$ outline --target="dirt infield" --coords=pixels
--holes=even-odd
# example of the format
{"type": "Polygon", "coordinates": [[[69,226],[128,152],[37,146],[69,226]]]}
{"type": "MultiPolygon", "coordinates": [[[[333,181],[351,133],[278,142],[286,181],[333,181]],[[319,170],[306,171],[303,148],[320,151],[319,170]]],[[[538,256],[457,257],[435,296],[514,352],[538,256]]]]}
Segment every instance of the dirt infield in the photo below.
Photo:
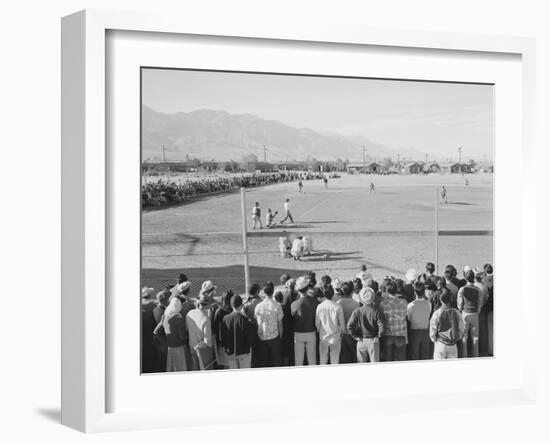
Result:
{"type": "MultiPolygon", "coordinates": [[[[451,232],[462,231],[462,236],[441,236],[439,242],[439,266],[451,263],[458,267],[467,264],[476,266],[493,260],[493,237],[489,234],[493,228],[493,174],[468,175],[470,188],[464,188],[464,178],[459,175],[397,176],[345,175],[341,178],[329,180],[328,190],[321,181],[304,181],[304,193],[299,193],[296,182],[271,185],[248,190],[246,214],[249,230],[252,224],[251,211],[255,200],[261,203],[263,224],[267,208],[279,211],[276,221],[282,220],[284,200],[289,197],[295,224],[252,232],[248,240],[252,280],[277,279],[282,272],[297,275],[309,269],[343,278],[353,277],[364,262],[378,279],[386,274],[401,276],[409,267],[422,268],[426,261],[434,261],[435,188],[444,184],[448,189],[448,204],[439,204],[439,231],[451,232]],[[280,256],[278,250],[278,236],[306,235],[313,237],[315,253],[298,262],[280,256]],[[369,185],[372,180],[376,186],[375,192],[369,195],[369,185]],[[486,234],[473,236],[465,232],[474,230],[486,234]]],[[[142,283],[161,288],[183,270],[198,284],[203,279],[212,279],[222,288],[229,287],[241,291],[244,286],[241,225],[241,203],[239,193],[228,193],[205,198],[187,205],[142,213],[142,283]]]]}

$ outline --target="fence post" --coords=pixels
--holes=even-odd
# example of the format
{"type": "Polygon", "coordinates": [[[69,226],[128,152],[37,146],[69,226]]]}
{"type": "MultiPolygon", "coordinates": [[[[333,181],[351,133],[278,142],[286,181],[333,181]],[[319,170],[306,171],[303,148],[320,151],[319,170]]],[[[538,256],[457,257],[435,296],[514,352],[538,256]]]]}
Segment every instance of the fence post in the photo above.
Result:
{"type": "Polygon", "coordinates": [[[245,188],[241,186],[241,201],[242,223],[243,249],[244,262],[245,284],[245,293],[249,293],[248,292],[250,281],[249,267],[248,254],[247,227],[246,206],[245,192],[245,188]]]}
{"type": "Polygon", "coordinates": [[[439,186],[434,186],[435,193],[434,206],[434,230],[435,252],[435,274],[439,274],[439,223],[438,219],[439,203],[439,186]]]}

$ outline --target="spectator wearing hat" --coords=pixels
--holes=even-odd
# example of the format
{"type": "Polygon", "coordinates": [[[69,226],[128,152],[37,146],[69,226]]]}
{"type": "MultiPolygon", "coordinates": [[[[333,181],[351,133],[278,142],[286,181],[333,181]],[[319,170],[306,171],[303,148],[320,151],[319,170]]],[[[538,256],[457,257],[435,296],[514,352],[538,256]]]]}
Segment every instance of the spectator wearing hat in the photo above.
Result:
{"type": "Polygon", "coordinates": [[[432,307],[425,295],[425,284],[419,281],[415,281],[414,286],[416,299],[407,305],[407,318],[409,326],[408,333],[408,343],[407,347],[409,360],[423,360],[430,359],[430,348],[429,325],[431,311],[432,307]]]}
{"type": "Polygon", "coordinates": [[[167,349],[167,353],[166,372],[188,371],[184,348],[188,343],[188,336],[185,324],[185,320],[181,315],[181,301],[177,298],[172,298],[164,313],[163,320],[163,328],[166,335],[167,349]]]}
{"type": "Polygon", "coordinates": [[[450,359],[458,357],[457,344],[461,339],[464,333],[464,322],[459,311],[450,306],[451,296],[450,291],[444,288],[440,297],[441,303],[441,307],[434,312],[430,321],[430,338],[434,345],[434,359],[450,359]]]}
{"type": "Polygon", "coordinates": [[[407,302],[408,303],[412,302],[415,298],[413,283],[417,280],[418,275],[415,269],[408,269],[405,275],[405,283],[403,287],[402,293],[407,302]]]}
{"type": "MultiPolygon", "coordinates": [[[[344,323],[348,324],[350,318],[354,310],[358,309],[361,304],[352,298],[352,285],[348,282],[344,282],[339,288],[343,296],[337,302],[342,308],[344,319],[344,323]]],[[[353,363],[357,362],[357,351],[356,347],[357,343],[356,339],[350,334],[347,326],[342,337],[342,342],[340,356],[340,363],[353,363]]]]}
{"type": "Polygon", "coordinates": [[[386,322],[384,332],[382,339],[382,360],[387,361],[402,361],[406,359],[407,329],[407,302],[403,299],[395,296],[396,286],[394,280],[389,280],[386,285],[386,289],[380,307],[386,322]]]}
{"type": "MultiPolygon", "coordinates": [[[[213,291],[209,285],[206,285],[206,291],[201,290],[197,303],[197,308],[188,312],[186,316],[186,323],[189,336],[189,344],[191,352],[191,366],[193,371],[204,370],[209,370],[214,368],[215,361],[214,344],[211,325],[211,315],[210,308],[214,302],[210,295],[213,291]]],[[[205,288],[205,283],[202,287],[205,288]]]]}
{"type": "Polygon", "coordinates": [[[190,284],[187,277],[184,273],[180,273],[176,281],[176,284],[172,287],[170,291],[171,293],[171,298],[176,296],[180,296],[182,292],[190,286],[190,284]]]}
{"type": "Polygon", "coordinates": [[[304,356],[306,356],[308,365],[315,365],[316,361],[316,349],[317,345],[315,319],[316,321],[316,311],[318,303],[315,297],[314,287],[310,287],[310,282],[308,278],[302,276],[296,280],[295,289],[298,292],[300,297],[291,304],[291,312],[294,323],[294,337],[295,365],[299,366],[304,365],[304,356]]]}
{"type": "Polygon", "coordinates": [[[256,323],[245,315],[243,309],[243,302],[241,296],[232,296],[230,301],[232,312],[222,318],[221,331],[222,344],[226,354],[228,365],[230,369],[251,368],[251,360],[252,344],[254,343],[257,333],[256,323]]]}
{"type": "Polygon", "coordinates": [[[331,285],[334,291],[333,301],[338,302],[341,300],[343,296],[342,289],[343,282],[337,277],[336,277],[332,280],[331,285]]]}
{"type": "MultiPolygon", "coordinates": [[[[163,327],[161,327],[157,334],[153,332],[153,341],[154,357],[153,361],[154,367],[154,372],[162,372],[166,371],[167,363],[167,346],[166,335],[163,327]]],[[[157,294],[157,305],[153,311],[153,316],[155,328],[161,323],[167,306],[169,306],[171,291],[167,288],[157,294]]]]}
{"type": "Polygon", "coordinates": [[[324,365],[328,363],[330,358],[330,364],[338,364],[340,356],[341,342],[342,334],[346,327],[342,307],[333,300],[334,291],[330,283],[330,278],[328,278],[328,285],[322,288],[324,297],[324,301],[319,304],[316,310],[316,326],[319,336],[319,342],[320,364],[324,365]]]}
{"type": "Polygon", "coordinates": [[[283,329],[282,321],[283,319],[283,312],[281,306],[273,299],[274,291],[274,284],[269,280],[264,286],[263,291],[266,297],[255,308],[255,313],[254,313],[258,328],[258,333],[259,343],[258,341],[259,357],[258,366],[263,367],[276,367],[281,365],[281,340],[283,329]]]}
{"type": "Polygon", "coordinates": [[[493,356],[493,307],[494,285],[493,281],[494,279],[494,272],[492,264],[485,264],[484,266],[485,276],[483,280],[487,287],[488,293],[486,304],[487,318],[487,352],[489,356],[493,356]]]}
{"type": "Polygon", "coordinates": [[[479,288],[475,286],[475,275],[472,269],[467,269],[464,275],[467,283],[459,289],[457,300],[458,309],[462,314],[465,328],[462,340],[462,357],[479,357],[479,313],[481,302],[481,296],[479,288]]]}
{"type": "Polygon", "coordinates": [[[232,312],[230,302],[234,294],[232,290],[227,290],[222,295],[220,301],[220,305],[215,309],[212,322],[212,330],[216,346],[216,355],[218,366],[221,368],[227,368],[228,366],[225,349],[224,350],[221,334],[221,325],[224,317],[228,314],[232,312]]]}
{"type": "Polygon", "coordinates": [[[376,293],[371,287],[365,287],[360,291],[360,296],[362,300],[362,306],[354,310],[351,314],[346,327],[349,334],[357,343],[356,350],[356,358],[358,362],[380,362],[380,340],[384,332],[385,323],[384,316],[376,304],[376,293]]]}

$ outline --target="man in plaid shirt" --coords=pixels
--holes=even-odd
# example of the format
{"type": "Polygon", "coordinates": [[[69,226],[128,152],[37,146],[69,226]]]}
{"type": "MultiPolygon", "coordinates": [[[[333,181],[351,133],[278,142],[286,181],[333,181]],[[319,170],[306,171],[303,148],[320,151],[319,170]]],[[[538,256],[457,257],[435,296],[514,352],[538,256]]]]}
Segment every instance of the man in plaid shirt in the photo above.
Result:
{"type": "Polygon", "coordinates": [[[382,361],[402,361],[406,359],[407,329],[407,301],[400,297],[395,296],[396,290],[396,283],[392,280],[388,280],[380,307],[386,321],[386,325],[382,341],[382,361]]]}

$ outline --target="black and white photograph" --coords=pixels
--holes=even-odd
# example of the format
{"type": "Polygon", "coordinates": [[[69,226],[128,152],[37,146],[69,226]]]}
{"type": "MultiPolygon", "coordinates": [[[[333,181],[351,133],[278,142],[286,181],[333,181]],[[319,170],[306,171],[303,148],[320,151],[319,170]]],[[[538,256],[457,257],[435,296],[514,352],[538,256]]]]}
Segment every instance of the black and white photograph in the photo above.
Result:
{"type": "Polygon", "coordinates": [[[494,84],[287,74],[141,67],[141,338],[141,370],[142,374],[207,370],[242,369],[493,357],[494,84]]]}

